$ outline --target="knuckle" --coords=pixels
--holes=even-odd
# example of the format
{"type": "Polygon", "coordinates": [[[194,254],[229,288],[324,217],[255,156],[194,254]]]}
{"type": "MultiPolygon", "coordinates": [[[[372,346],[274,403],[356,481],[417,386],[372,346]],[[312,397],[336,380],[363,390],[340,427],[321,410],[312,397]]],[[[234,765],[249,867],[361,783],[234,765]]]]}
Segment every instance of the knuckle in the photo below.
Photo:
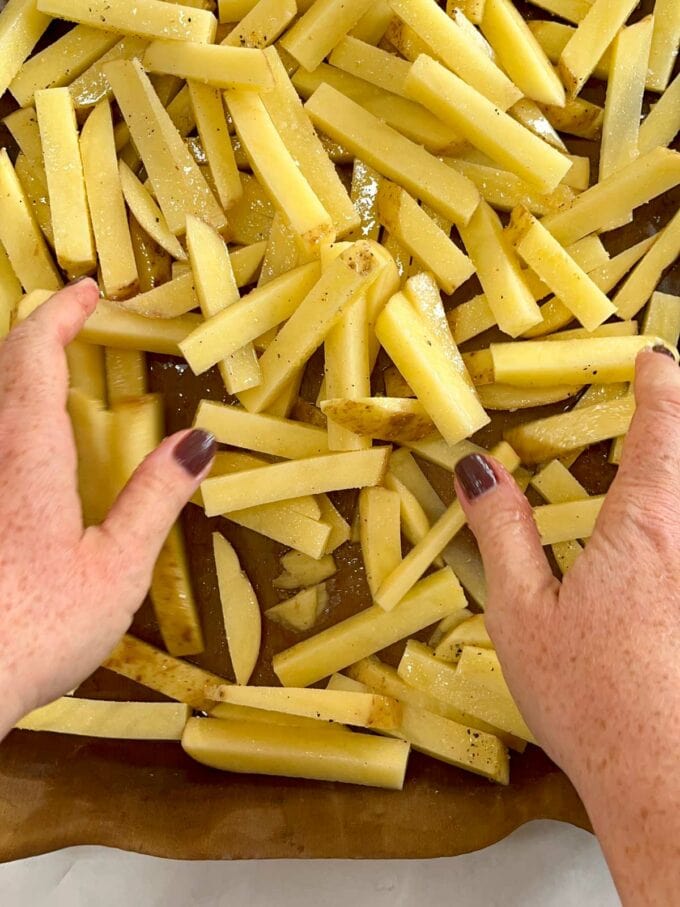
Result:
{"type": "Polygon", "coordinates": [[[639,482],[635,488],[627,490],[625,494],[615,496],[607,500],[607,504],[597,525],[596,532],[614,550],[624,550],[630,553],[631,547],[647,546],[664,556],[677,550],[680,539],[680,520],[673,505],[672,499],[663,488],[650,482],[639,482]]]}

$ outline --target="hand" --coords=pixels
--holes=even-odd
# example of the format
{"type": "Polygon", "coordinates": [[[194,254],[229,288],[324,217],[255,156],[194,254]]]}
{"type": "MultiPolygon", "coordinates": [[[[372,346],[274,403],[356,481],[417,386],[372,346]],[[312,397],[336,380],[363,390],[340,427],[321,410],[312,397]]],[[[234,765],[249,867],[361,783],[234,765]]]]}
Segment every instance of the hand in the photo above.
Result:
{"type": "Polygon", "coordinates": [[[678,772],[680,745],[680,411],[680,371],[672,357],[648,350],[638,357],[635,385],[637,408],[624,448],[623,460],[585,550],[561,584],[553,575],[543,551],[528,502],[510,476],[498,464],[474,455],[462,461],[457,470],[457,491],[481,550],[489,585],[486,625],[499,654],[506,680],[530,728],[549,755],[568,773],[585,803],[623,898],[631,903],[674,904],[680,885],[680,782],[678,772]]]}
{"type": "Polygon", "coordinates": [[[153,566],[164,541],[181,510],[208,471],[216,448],[213,437],[202,431],[184,431],[166,440],[138,469],[101,526],[84,529],[76,483],[76,450],[66,407],[68,376],[64,347],[73,340],[97,304],[98,286],[90,279],[74,283],[52,297],[0,344],[0,525],[2,532],[0,563],[0,739],[24,713],[55,698],[78,685],[102,662],[129,626],[150,585],[153,566]]]}

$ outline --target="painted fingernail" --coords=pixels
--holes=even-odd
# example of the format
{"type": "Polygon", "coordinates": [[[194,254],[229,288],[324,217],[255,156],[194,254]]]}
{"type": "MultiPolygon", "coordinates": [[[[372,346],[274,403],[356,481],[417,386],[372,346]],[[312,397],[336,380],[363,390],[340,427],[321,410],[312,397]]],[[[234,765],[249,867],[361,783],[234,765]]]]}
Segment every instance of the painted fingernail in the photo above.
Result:
{"type": "Polygon", "coordinates": [[[175,447],[174,456],[178,463],[193,477],[199,476],[209,464],[215,455],[216,447],[216,441],[214,436],[206,431],[195,429],[183,438],[175,447]]]}
{"type": "Polygon", "coordinates": [[[671,351],[665,346],[661,344],[657,344],[652,348],[655,353],[660,353],[665,355],[671,358],[671,359],[675,359],[671,351]]]}
{"type": "Polygon", "coordinates": [[[474,500],[483,495],[497,485],[497,480],[489,461],[483,456],[479,454],[471,454],[459,461],[455,468],[455,474],[465,495],[468,500],[474,500]]]}

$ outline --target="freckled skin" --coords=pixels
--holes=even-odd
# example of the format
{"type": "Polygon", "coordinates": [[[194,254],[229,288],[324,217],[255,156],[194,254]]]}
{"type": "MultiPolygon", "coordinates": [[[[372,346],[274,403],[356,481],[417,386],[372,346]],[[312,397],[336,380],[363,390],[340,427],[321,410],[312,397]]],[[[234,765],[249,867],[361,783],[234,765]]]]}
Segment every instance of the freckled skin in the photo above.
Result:
{"type": "Polygon", "coordinates": [[[105,659],[127,629],[149,587],[153,566],[172,524],[208,470],[193,478],[172,455],[186,431],[168,439],[143,463],[114,506],[104,524],[84,530],[76,483],[76,452],[66,405],[68,378],[64,347],[74,338],[97,303],[98,289],[94,281],[86,280],[70,286],[51,298],[0,344],[0,648],[0,740],[27,711],[51,701],[79,684],[105,659]]]}
{"type": "Polygon", "coordinates": [[[680,369],[669,357],[646,351],[638,359],[635,385],[637,409],[626,443],[622,463],[586,549],[561,584],[551,574],[527,502],[512,479],[494,462],[497,486],[472,503],[457,489],[482,552],[489,584],[486,626],[497,648],[506,679],[529,726],[549,755],[568,773],[584,801],[624,903],[640,905],[676,904],[680,885],[680,625],[680,369]]]}

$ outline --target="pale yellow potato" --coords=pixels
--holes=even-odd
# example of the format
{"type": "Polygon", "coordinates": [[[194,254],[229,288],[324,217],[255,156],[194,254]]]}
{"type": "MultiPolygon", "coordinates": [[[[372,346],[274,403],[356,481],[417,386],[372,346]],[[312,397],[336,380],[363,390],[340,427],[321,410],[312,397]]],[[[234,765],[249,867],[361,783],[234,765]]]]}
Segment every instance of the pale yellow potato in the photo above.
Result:
{"type": "Polygon", "coordinates": [[[446,508],[436,492],[418,465],[412,454],[406,448],[400,448],[393,452],[390,458],[389,465],[390,474],[396,477],[414,496],[425,513],[431,523],[436,521],[445,512],[446,508]]]}
{"type": "Polygon", "coordinates": [[[529,28],[525,20],[510,0],[485,0],[481,24],[481,30],[495,52],[498,61],[520,91],[528,97],[540,102],[559,106],[565,102],[564,88],[557,74],[529,28]]]}
{"type": "Polygon", "coordinates": [[[34,0],[9,0],[0,14],[0,96],[2,96],[16,77],[25,61],[31,53],[50,23],[50,16],[38,10],[34,0]]]}
{"type": "Polygon", "coordinates": [[[3,215],[0,219],[0,240],[6,251],[13,270],[27,293],[44,288],[53,291],[60,289],[63,283],[41,232],[23,188],[20,183],[5,148],[0,150],[0,200],[2,204],[3,215]]]}
{"type": "Polygon", "coordinates": [[[230,521],[260,534],[296,551],[315,559],[320,558],[326,553],[331,535],[331,529],[328,523],[311,517],[290,506],[288,501],[284,501],[231,511],[225,515],[230,521]]]}
{"type": "Polygon", "coordinates": [[[93,110],[83,128],[80,139],[80,147],[87,200],[94,236],[103,292],[107,297],[114,300],[132,296],[139,288],[139,277],[131,239],[115,148],[111,110],[108,101],[104,101],[93,110]]]}
{"type": "Polygon", "coordinates": [[[438,433],[422,441],[410,442],[406,445],[409,450],[426,460],[449,471],[453,471],[459,460],[471,453],[480,453],[483,449],[470,441],[463,441],[455,445],[449,445],[442,436],[438,433]]]}
{"type": "MultiPolygon", "coordinates": [[[[531,132],[553,147],[562,152],[568,157],[566,145],[537,102],[526,97],[517,102],[509,109],[508,113],[531,132]]],[[[567,176],[562,181],[565,185],[567,176]]]]}
{"type": "Polygon", "coordinates": [[[434,423],[420,403],[410,398],[378,397],[362,397],[360,398],[338,398],[324,400],[321,404],[321,410],[331,421],[360,436],[396,442],[415,441],[433,435],[434,423]]]}
{"type": "Polygon", "coordinates": [[[280,41],[280,45],[305,69],[312,70],[322,62],[335,46],[360,20],[373,4],[373,0],[347,0],[339,4],[333,0],[316,0],[280,41]]]}
{"type": "Polygon", "coordinates": [[[398,565],[402,557],[401,540],[400,498],[397,493],[386,488],[363,488],[359,497],[359,531],[362,554],[366,577],[371,594],[375,594],[384,580],[398,565]]]}
{"type": "Polygon", "coordinates": [[[350,729],[342,725],[333,725],[297,716],[234,705],[227,703],[220,703],[213,706],[209,712],[210,717],[231,720],[235,720],[290,727],[320,729],[332,733],[351,733],[350,729]]]}
{"type": "Polygon", "coordinates": [[[394,699],[373,693],[322,689],[268,687],[264,686],[237,687],[228,684],[210,691],[215,700],[265,710],[376,730],[393,730],[399,726],[401,718],[401,707],[394,699]]]}
{"type": "Polygon", "coordinates": [[[275,463],[258,470],[257,477],[251,485],[252,476],[247,472],[234,475],[209,478],[201,485],[207,515],[214,516],[256,505],[289,499],[291,488],[299,495],[314,494],[351,488],[358,488],[380,484],[386,470],[389,448],[376,448],[371,450],[337,453],[298,461],[275,463]]]}
{"type": "Polygon", "coordinates": [[[643,321],[643,332],[659,337],[672,347],[677,346],[680,335],[680,297],[671,294],[660,292],[654,292],[647,307],[643,321]]]}
{"type": "Polygon", "coordinates": [[[346,521],[332,503],[327,495],[323,494],[316,497],[321,510],[320,519],[331,527],[331,531],[324,554],[329,554],[335,551],[339,547],[350,539],[351,531],[349,523],[346,521]]]}
{"type": "Polygon", "coordinates": [[[290,318],[319,279],[319,267],[317,263],[311,262],[279,276],[263,286],[255,288],[248,294],[199,325],[181,344],[182,355],[186,358],[195,374],[201,374],[222,359],[249,344],[264,332],[290,318]]]}
{"type": "Polygon", "coordinates": [[[460,157],[446,158],[446,163],[471,180],[478,189],[482,197],[495,209],[509,211],[518,206],[523,206],[537,216],[542,216],[567,204],[575,196],[568,186],[560,185],[550,194],[542,194],[538,192],[524,180],[508,170],[489,165],[468,161],[460,157]]]}
{"type": "Polygon", "coordinates": [[[5,117],[2,122],[9,131],[21,150],[32,165],[36,164],[44,170],[40,135],[35,108],[18,109],[5,117]]]}
{"type": "MultiPolygon", "coordinates": [[[[421,541],[430,529],[431,525],[427,515],[415,495],[392,473],[388,472],[385,481],[385,487],[391,491],[395,492],[399,495],[401,530],[406,539],[413,545],[421,541]]],[[[444,562],[438,558],[434,563],[439,567],[444,566],[444,562]]]]}
{"type": "MultiPolygon", "coordinates": [[[[258,286],[263,286],[275,278],[296,268],[299,261],[301,248],[299,240],[287,224],[282,214],[277,212],[274,217],[269,235],[260,273],[258,280],[258,286]]],[[[267,336],[271,331],[265,331],[262,336],[267,336]]]]}
{"type": "MultiPolygon", "coordinates": [[[[455,723],[434,713],[404,705],[398,728],[382,733],[405,740],[416,750],[441,761],[486,777],[505,785],[509,780],[509,762],[506,747],[497,737],[481,732],[473,732],[463,724],[455,723]]],[[[353,692],[359,694],[368,692],[368,687],[343,675],[335,674],[330,679],[326,690],[353,692]]]]}
{"type": "Polygon", "coordinates": [[[65,349],[69,374],[69,387],[81,390],[93,400],[104,402],[107,398],[106,376],[105,369],[104,351],[102,347],[96,345],[85,343],[79,340],[73,340],[65,349]]]}
{"type": "Polygon", "coordinates": [[[457,223],[468,222],[478,202],[479,196],[475,187],[461,175],[454,172],[443,163],[365,110],[356,103],[328,85],[322,84],[314,93],[305,106],[315,125],[345,146],[380,173],[401,185],[418,198],[428,203],[438,212],[457,223]]]}
{"type": "Polygon", "coordinates": [[[477,387],[479,398],[486,410],[512,412],[523,409],[528,409],[552,404],[566,400],[582,391],[582,385],[557,385],[552,387],[530,388],[519,388],[512,385],[495,382],[477,387]]]}
{"type": "Polygon", "coordinates": [[[161,693],[171,699],[186,703],[196,710],[204,711],[210,708],[212,701],[206,693],[206,688],[227,683],[225,679],[185,661],[175,658],[159,649],[126,634],[102,665],[108,669],[161,693]]]}
{"type": "Polygon", "coordinates": [[[630,15],[637,4],[634,0],[595,0],[590,9],[573,34],[562,52],[558,65],[560,75],[569,95],[573,97],[578,95],[600,59],[630,15]]]}
{"type": "Polygon", "coordinates": [[[677,56],[680,37],[680,9],[674,0],[656,0],[654,7],[654,29],[649,60],[648,88],[659,92],[664,91],[672,75],[675,60],[677,56]]]}
{"type": "MultiPolygon", "coordinates": [[[[401,600],[418,581],[428,568],[466,523],[466,519],[459,502],[455,500],[437,520],[422,541],[414,546],[393,572],[387,577],[374,597],[377,606],[388,612],[393,613],[401,600]]],[[[519,458],[513,449],[507,444],[503,442],[492,449],[491,454],[512,473],[519,465],[519,458]]]]}
{"type": "Polygon", "coordinates": [[[188,705],[176,703],[122,702],[102,700],[90,700],[65,696],[30,713],[17,723],[16,729],[49,732],[100,738],[147,740],[180,740],[191,712],[188,705]]]}
{"type": "Polygon", "coordinates": [[[170,231],[165,217],[150,193],[122,159],[119,163],[119,178],[126,204],[139,224],[149,235],[153,239],[175,259],[181,261],[186,261],[187,255],[177,237],[170,231]]]}
{"type": "Polygon", "coordinates": [[[291,590],[316,585],[335,575],[337,568],[334,558],[330,555],[325,555],[319,558],[313,558],[299,551],[291,551],[282,556],[280,560],[282,571],[273,581],[273,586],[278,589],[291,590]]]}
{"type": "Polygon", "coordinates": [[[267,241],[262,241],[234,249],[230,253],[230,258],[235,279],[239,288],[243,287],[255,282],[257,276],[258,270],[261,266],[266,249],[267,241]]]}
{"type": "Polygon", "coordinates": [[[223,207],[227,212],[241,196],[243,191],[228,130],[224,105],[221,90],[194,80],[187,82],[198,131],[218,197],[223,207]]]}
{"type": "Polygon", "coordinates": [[[630,318],[637,314],[651,296],[665,269],[674,263],[680,253],[680,212],[677,212],[660,233],[655,242],[614,296],[614,303],[620,318],[630,318]]]}
{"type": "Polygon", "coordinates": [[[350,32],[353,37],[374,45],[378,44],[383,37],[393,16],[389,0],[376,0],[350,32]]]}
{"type": "Polygon", "coordinates": [[[567,247],[566,250],[577,265],[587,273],[594,270],[610,261],[610,256],[602,241],[598,235],[592,234],[567,247]]]}
{"type": "Polygon", "coordinates": [[[639,155],[639,130],[654,20],[651,15],[631,26],[622,28],[612,43],[610,71],[605,104],[600,155],[599,176],[603,179],[619,170],[639,155]]]}
{"type": "Polygon", "coordinates": [[[238,22],[246,16],[257,4],[259,0],[218,0],[218,11],[220,23],[233,23],[238,22]]]}
{"type": "Polygon", "coordinates": [[[451,294],[474,273],[474,267],[464,253],[452,242],[447,233],[440,228],[405,190],[391,182],[382,180],[377,199],[378,219],[412,254],[426,270],[431,270],[444,293],[451,294]]]}
{"type": "Polygon", "coordinates": [[[186,42],[179,45],[172,41],[153,41],[144,53],[143,64],[147,71],[167,74],[207,84],[220,89],[238,89],[261,90],[272,86],[272,75],[261,50],[251,48],[186,42]]]}
{"type": "Polygon", "coordinates": [[[543,105],[541,107],[551,125],[560,132],[565,132],[571,135],[590,140],[598,140],[601,136],[604,117],[604,108],[578,97],[568,99],[562,107],[543,105]]]}
{"type": "Polygon", "coordinates": [[[262,49],[274,43],[286,29],[297,15],[297,6],[295,0],[260,0],[238,23],[220,43],[224,45],[239,47],[257,48],[262,49]]]}
{"type": "Polygon", "coordinates": [[[172,319],[179,317],[197,308],[199,303],[195,290],[194,278],[192,272],[187,272],[150,290],[128,299],[119,300],[118,304],[124,311],[141,315],[147,318],[172,319]]]}
{"type": "Polygon", "coordinates": [[[387,739],[366,734],[330,733],[324,725],[319,729],[267,725],[252,722],[226,721],[215,719],[189,719],[181,745],[192,758],[210,767],[232,772],[293,777],[357,784],[400,790],[403,786],[410,745],[400,740],[387,739]]]}
{"type": "Polygon", "coordinates": [[[431,58],[423,55],[412,66],[405,82],[407,93],[459,132],[470,142],[499,164],[515,173],[542,192],[550,192],[556,188],[572,165],[563,154],[543,141],[507,114],[498,108],[481,93],[431,58]]]}
{"type": "Polygon", "coordinates": [[[9,331],[15,310],[22,295],[21,285],[12,267],[4,247],[0,242],[0,339],[4,338],[9,331]]]}
{"type": "Polygon", "coordinates": [[[261,615],[258,601],[251,584],[241,567],[236,553],[230,543],[220,533],[213,533],[213,546],[219,591],[227,640],[232,667],[238,684],[246,684],[252,674],[259,654],[261,637],[261,615]]]}
{"type": "Polygon", "coordinates": [[[111,466],[112,416],[101,400],[90,396],[79,388],[71,388],[68,395],[67,408],[71,421],[77,456],[77,472],[78,490],[82,508],[84,526],[99,525],[106,517],[115,495],[115,491],[111,475],[111,466]]]}
{"type": "MultiPolygon", "coordinates": [[[[588,496],[587,491],[569,471],[565,465],[558,460],[553,460],[531,479],[531,484],[549,504],[566,503],[572,501],[586,500],[588,496]]],[[[578,539],[569,539],[552,544],[553,554],[563,575],[571,569],[582,552],[582,547],[578,539]]]]}
{"type": "Polygon", "coordinates": [[[388,614],[376,606],[364,610],[274,656],[273,663],[275,672],[284,686],[308,686],[396,642],[413,634],[465,606],[464,593],[452,571],[448,567],[422,580],[400,604],[398,608],[388,614]]]}
{"type": "Polygon", "coordinates": [[[409,62],[394,55],[348,35],[338,43],[328,59],[330,64],[387,91],[408,98],[403,86],[409,67],[409,62]]]}
{"type": "Polygon", "coordinates": [[[77,125],[72,100],[66,87],[36,91],[35,100],[48,188],[56,253],[60,265],[72,278],[93,272],[96,265],[96,254],[84,179],[77,125]]]}
{"type": "Polygon", "coordinates": [[[143,396],[147,393],[147,381],[146,362],[143,353],[135,350],[126,350],[111,348],[105,348],[106,389],[107,397],[111,406],[127,398],[143,396]]]}
{"type": "Polygon", "coordinates": [[[382,373],[385,389],[385,395],[389,397],[403,397],[414,398],[415,394],[412,389],[399,373],[395,366],[387,366],[382,373]]]}
{"type": "Polygon", "coordinates": [[[41,163],[29,161],[24,153],[20,152],[17,156],[14,166],[17,177],[33,211],[34,216],[43,235],[51,247],[54,248],[54,236],[52,226],[52,220],[46,179],[44,167],[41,163]]]}
{"type": "Polygon", "coordinates": [[[202,400],[197,410],[194,425],[213,434],[219,442],[283,458],[297,459],[324,454],[329,451],[327,433],[319,428],[265,414],[253,414],[234,406],[221,404],[210,400],[202,400]]]}
{"type": "Polygon", "coordinates": [[[277,605],[267,609],[264,613],[267,618],[294,632],[306,632],[312,629],[316,624],[328,603],[328,595],[325,582],[300,591],[292,597],[277,605]]]}
{"type": "Polygon", "coordinates": [[[595,496],[583,500],[571,501],[558,504],[548,504],[540,506],[534,508],[534,518],[543,545],[550,545],[572,540],[589,538],[592,534],[605,496],[595,496]]]}
{"type": "Polygon", "coordinates": [[[495,106],[504,111],[521,98],[522,92],[489,57],[474,40],[435,4],[422,0],[393,0],[392,7],[397,16],[415,31],[430,49],[431,53],[458,76],[488,99],[495,106]]]}
{"type": "Polygon", "coordinates": [[[141,60],[149,42],[144,39],[131,35],[127,35],[118,41],[105,53],[68,85],[74,104],[77,109],[94,106],[103,100],[112,98],[112,92],[104,71],[104,66],[112,60],[137,58],[141,60]]]}
{"type": "Polygon", "coordinates": [[[123,34],[130,34],[145,38],[165,39],[183,43],[193,41],[209,44],[215,40],[217,19],[208,11],[156,0],[135,0],[135,14],[131,15],[129,0],[38,0],[38,8],[43,12],[55,17],[123,34]]]}
{"type": "Polygon", "coordinates": [[[668,87],[659,100],[652,107],[649,113],[640,126],[638,141],[639,152],[642,156],[654,148],[669,146],[680,130],[680,73],[668,87]]]}
{"type": "Polygon", "coordinates": [[[171,655],[187,655],[201,653],[204,649],[203,634],[194,596],[184,537],[180,524],[176,523],[171,530],[162,548],[154,568],[150,590],[150,595],[165,647],[171,655]]]}
{"type": "Polygon", "coordinates": [[[381,177],[375,170],[360,159],[356,158],[353,165],[350,197],[353,205],[360,217],[360,224],[348,235],[348,239],[355,240],[362,238],[377,240],[380,232],[380,225],[377,212],[377,197],[381,177]]]}
{"type": "Polygon", "coordinates": [[[463,646],[470,645],[479,648],[494,649],[493,643],[488,634],[482,614],[476,614],[446,632],[434,648],[434,653],[436,657],[453,663],[457,663],[462,653],[463,646]]]}
{"type": "MultiPolygon", "coordinates": [[[[551,63],[557,65],[562,52],[575,32],[574,26],[552,20],[531,20],[527,24],[551,63]]],[[[592,72],[592,76],[603,81],[608,81],[611,58],[611,45],[602,56],[592,72]]]]}

